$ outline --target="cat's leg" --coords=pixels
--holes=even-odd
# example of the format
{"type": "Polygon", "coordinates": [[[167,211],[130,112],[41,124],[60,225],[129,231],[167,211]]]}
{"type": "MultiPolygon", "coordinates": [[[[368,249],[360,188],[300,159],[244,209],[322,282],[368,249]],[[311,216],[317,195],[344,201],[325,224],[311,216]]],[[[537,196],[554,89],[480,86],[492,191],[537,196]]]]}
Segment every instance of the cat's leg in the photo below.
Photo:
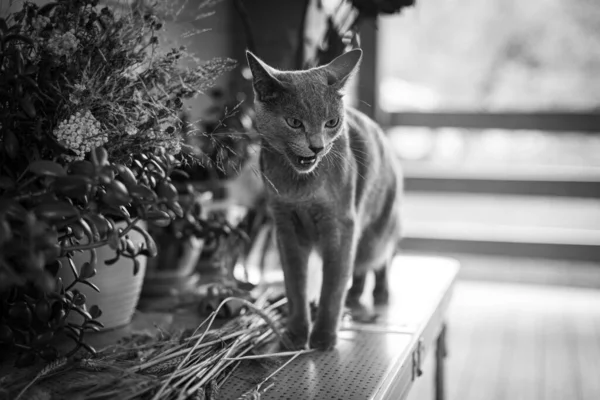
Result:
{"type": "Polygon", "coordinates": [[[352,284],[348,292],[346,300],[346,305],[351,308],[356,305],[360,303],[360,299],[364,291],[366,280],[366,274],[361,272],[360,274],[355,272],[352,279],[352,284]]]}
{"type": "Polygon", "coordinates": [[[389,285],[388,278],[391,261],[387,261],[385,265],[380,268],[375,270],[375,284],[373,292],[374,305],[384,305],[388,304],[389,300],[389,285]]]}
{"type": "Polygon", "coordinates": [[[374,322],[378,316],[370,306],[365,304],[361,299],[365,287],[366,279],[366,271],[359,274],[355,272],[352,285],[348,292],[345,303],[351,316],[353,321],[357,322],[368,323],[374,322]]]}
{"type": "Polygon", "coordinates": [[[355,243],[354,236],[355,232],[353,220],[348,219],[343,221],[335,221],[339,225],[334,228],[320,230],[324,241],[321,249],[323,261],[323,277],[317,317],[310,338],[310,347],[322,350],[329,350],[336,346],[337,334],[346,297],[347,285],[352,274],[355,250],[355,243]]]}
{"type": "Polygon", "coordinates": [[[287,329],[286,336],[290,343],[283,343],[292,350],[303,349],[307,347],[310,328],[310,311],[307,292],[308,272],[308,260],[311,250],[311,246],[307,243],[299,238],[295,229],[289,226],[289,219],[277,225],[277,241],[284,277],[285,288],[288,301],[289,317],[287,323],[287,329]]]}

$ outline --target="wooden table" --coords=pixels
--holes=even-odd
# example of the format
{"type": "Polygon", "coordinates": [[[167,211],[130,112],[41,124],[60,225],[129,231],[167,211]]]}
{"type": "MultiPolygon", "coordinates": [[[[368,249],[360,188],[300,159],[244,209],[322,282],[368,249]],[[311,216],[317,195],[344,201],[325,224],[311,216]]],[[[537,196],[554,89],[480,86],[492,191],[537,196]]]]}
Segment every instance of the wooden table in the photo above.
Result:
{"type": "MultiPolygon", "coordinates": [[[[428,352],[435,351],[436,364],[434,381],[436,386],[436,400],[444,400],[445,315],[459,266],[457,261],[443,258],[402,256],[396,258],[391,271],[391,304],[378,310],[382,317],[374,324],[344,323],[336,349],[332,352],[307,354],[296,359],[274,377],[275,383],[260,399],[339,400],[393,399],[398,400],[406,398],[415,379],[422,375],[421,367],[428,352]]],[[[253,382],[249,381],[252,371],[246,368],[238,374],[234,374],[221,390],[221,399],[234,399],[253,387],[253,382]]]]}

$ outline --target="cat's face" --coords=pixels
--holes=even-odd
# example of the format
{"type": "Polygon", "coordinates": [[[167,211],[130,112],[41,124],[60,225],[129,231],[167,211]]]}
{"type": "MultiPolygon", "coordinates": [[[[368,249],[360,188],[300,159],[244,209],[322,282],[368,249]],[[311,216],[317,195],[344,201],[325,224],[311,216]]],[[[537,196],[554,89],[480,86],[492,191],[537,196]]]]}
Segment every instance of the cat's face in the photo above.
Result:
{"type": "Polygon", "coordinates": [[[248,52],[248,62],[253,75],[255,99],[256,124],[261,135],[276,152],[298,173],[311,173],[323,158],[328,156],[334,142],[344,128],[344,108],[342,90],[349,77],[357,68],[362,54],[361,50],[354,50],[339,57],[326,66],[304,71],[279,71],[270,67],[248,52]]]}

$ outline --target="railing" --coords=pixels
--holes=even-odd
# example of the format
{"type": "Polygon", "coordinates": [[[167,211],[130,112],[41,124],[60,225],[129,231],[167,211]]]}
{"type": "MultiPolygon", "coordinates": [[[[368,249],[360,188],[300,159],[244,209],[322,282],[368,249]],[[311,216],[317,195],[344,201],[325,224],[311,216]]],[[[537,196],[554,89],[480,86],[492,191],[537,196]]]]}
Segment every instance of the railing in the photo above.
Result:
{"type": "MultiPolygon", "coordinates": [[[[403,245],[406,250],[445,253],[460,253],[560,259],[572,261],[600,261],[600,231],[569,229],[520,229],[491,226],[482,227],[457,224],[419,225],[408,229],[403,245]]],[[[409,169],[405,170],[406,192],[432,192],[540,196],[553,196],[594,199],[600,200],[600,172],[586,169],[576,170],[561,168],[536,169],[528,170],[522,169],[514,172],[475,170],[445,170],[422,168],[409,169]]],[[[384,114],[377,119],[384,127],[401,126],[439,128],[500,129],[511,131],[516,135],[521,130],[534,130],[558,132],[582,132],[590,134],[600,134],[600,113],[539,112],[535,113],[505,113],[424,112],[384,114]]]]}
{"type": "Polygon", "coordinates": [[[583,132],[593,134],[600,134],[600,110],[584,112],[453,112],[407,112],[383,114],[378,117],[380,124],[388,126],[404,126],[438,128],[495,129],[513,130],[516,134],[519,130],[534,130],[558,132],[583,132]]]}
{"type": "MultiPolygon", "coordinates": [[[[592,198],[600,199],[600,172],[587,169],[547,168],[543,169],[523,169],[517,172],[485,170],[455,171],[428,169],[419,169],[407,170],[406,189],[410,191],[420,191],[526,195],[592,198]]],[[[600,113],[589,112],[422,112],[378,113],[378,122],[385,127],[401,126],[406,127],[483,129],[502,129],[517,135],[523,130],[534,130],[550,132],[575,132],[589,134],[600,134],[600,113]]]]}
{"type": "MultiPolygon", "coordinates": [[[[476,226],[465,224],[419,224],[407,227],[403,246],[405,250],[429,253],[461,253],[500,256],[555,259],[600,262],[600,230],[518,228],[510,228],[498,226],[476,226]]],[[[377,51],[377,36],[375,24],[368,21],[361,26],[361,46],[364,51],[358,86],[359,109],[375,119],[385,128],[398,126],[409,127],[480,129],[503,129],[518,135],[521,130],[533,130],[553,132],[600,134],[600,110],[591,110],[587,112],[416,112],[386,113],[378,108],[377,51]]],[[[442,170],[431,168],[405,168],[406,192],[455,193],[566,197],[596,199],[600,202],[600,171],[576,171],[558,168],[544,170],[536,169],[527,171],[522,169],[512,173],[505,171],[442,170]]]]}

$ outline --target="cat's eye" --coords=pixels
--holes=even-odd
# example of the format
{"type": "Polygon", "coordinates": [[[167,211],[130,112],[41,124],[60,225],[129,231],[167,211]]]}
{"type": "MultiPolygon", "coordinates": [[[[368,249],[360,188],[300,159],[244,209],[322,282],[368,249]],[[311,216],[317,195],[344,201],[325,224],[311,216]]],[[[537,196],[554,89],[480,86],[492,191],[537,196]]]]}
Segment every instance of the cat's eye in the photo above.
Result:
{"type": "Polygon", "coordinates": [[[325,125],[328,128],[333,128],[337,126],[339,122],[339,118],[335,118],[327,121],[325,125]]]}
{"type": "Polygon", "coordinates": [[[291,127],[295,129],[302,127],[302,122],[299,120],[295,118],[286,118],[286,123],[291,127]]]}

